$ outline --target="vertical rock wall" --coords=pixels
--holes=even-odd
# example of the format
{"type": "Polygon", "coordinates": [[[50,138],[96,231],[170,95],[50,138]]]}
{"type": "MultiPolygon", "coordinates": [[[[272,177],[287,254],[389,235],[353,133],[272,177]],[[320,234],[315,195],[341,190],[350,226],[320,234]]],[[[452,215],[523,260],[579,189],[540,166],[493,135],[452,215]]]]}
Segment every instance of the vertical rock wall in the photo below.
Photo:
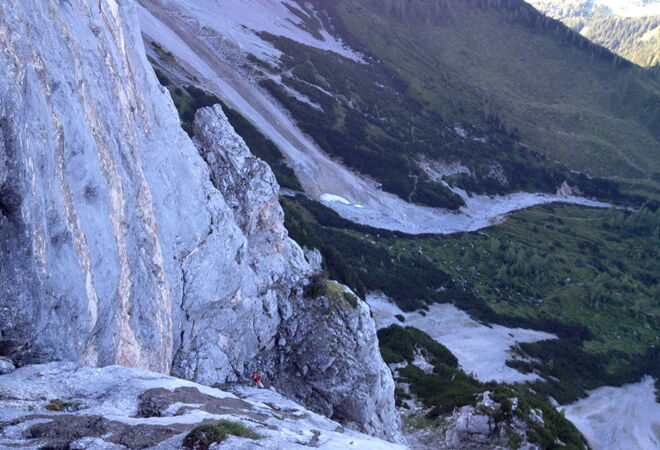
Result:
{"type": "MultiPolygon", "coordinates": [[[[2,271],[0,289],[3,352],[17,357],[21,363],[65,358],[100,365],[116,363],[166,372],[184,343],[199,338],[223,348],[218,337],[200,338],[209,329],[194,322],[198,318],[212,321],[218,305],[231,303],[234,311],[263,310],[277,296],[271,286],[297,283],[307,270],[300,250],[287,237],[277,199],[275,179],[263,162],[247,183],[231,185],[243,198],[231,202],[252,199],[239,210],[230,206],[211,179],[231,179],[234,166],[211,171],[181,127],[168,94],[158,83],[145,57],[133,2],[109,0],[11,0],[0,5],[0,75],[1,141],[0,166],[2,271]]],[[[276,323],[240,335],[244,347],[256,351],[261,334],[272,334],[276,323]]]]}

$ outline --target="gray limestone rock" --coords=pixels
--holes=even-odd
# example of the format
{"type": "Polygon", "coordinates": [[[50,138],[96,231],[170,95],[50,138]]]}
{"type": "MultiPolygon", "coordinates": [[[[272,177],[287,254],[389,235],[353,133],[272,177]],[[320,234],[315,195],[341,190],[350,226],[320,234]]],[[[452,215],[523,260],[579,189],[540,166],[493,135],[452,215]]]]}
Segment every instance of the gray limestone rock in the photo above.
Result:
{"type": "Polygon", "coordinates": [[[339,424],[312,412],[270,390],[249,388],[236,388],[230,392],[147,371],[117,366],[101,368],[81,367],[73,363],[60,362],[22,367],[8,375],[0,376],[0,447],[32,449],[50,448],[93,449],[143,449],[180,450],[186,434],[199,425],[225,420],[241,423],[262,436],[258,441],[231,436],[220,448],[304,449],[313,444],[330,448],[355,448],[379,450],[404,448],[370,436],[342,428],[339,424]],[[55,399],[85,403],[85,408],[74,412],[48,410],[47,406],[55,399]]]}
{"type": "MultiPolygon", "coordinates": [[[[320,255],[313,251],[307,251],[307,260],[298,246],[285,239],[282,210],[277,201],[278,189],[271,171],[263,162],[255,158],[230,126],[220,106],[201,109],[196,115],[194,127],[196,145],[211,169],[213,183],[225,196],[249,242],[244,257],[257,274],[264,274],[254,280],[271,279],[266,276],[280,276],[275,283],[257,288],[253,293],[244,289],[244,296],[255,296],[254,302],[263,305],[263,314],[252,315],[253,327],[241,320],[207,322],[206,328],[219,335],[249,337],[254,328],[262,333],[253,349],[260,349],[259,358],[249,352],[239,353],[247,355],[241,362],[249,371],[269,372],[273,384],[291,397],[306,401],[309,407],[354,428],[390,440],[401,441],[399,418],[392,401],[394,384],[389,370],[380,356],[375,327],[367,305],[352,294],[354,305],[342,297],[330,296],[313,299],[302,296],[300,280],[291,277],[290,266],[299,267],[298,273],[309,275],[311,268],[320,268],[320,255]],[[258,293],[265,291],[266,295],[259,297],[258,293]]],[[[204,369],[193,378],[208,383],[211,379],[203,378],[204,369]]],[[[213,380],[220,383],[233,380],[232,376],[213,380]]],[[[340,292],[346,288],[331,281],[340,292]]],[[[240,348],[241,342],[234,342],[232,348],[240,348]]],[[[232,310],[221,316],[232,317],[232,310]]],[[[189,348],[184,354],[192,354],[189,348]]]]}
{"type": "Polygon", "coordinates": [[[248,381],[249,367],[258,353],[273,349],[276,345],[276,335],[280,323],[279,304],[295,296],[303,281],[311,272],[301,248],[288,238],[284,223],[284,214],[278,202],[278,186],[269,167],[251,154],[243,141],[233,130],[220,106],[197,111],[194,127],[197,148],[210,170],[210,180],[227,202],[226,220],[231,226],[221,222],[212,225],[207,239],[216,244],[201,246],[184,259],[183,269],[186,286],[194,289],[195,296],[186,296],[181,306],[187,321],[183,324],[181,345],[177,351],[172,371],[177,375],[207,384],[248,381]],[[234,237],[228,234],[235,229],[234,237]]]}
{"type": "Polygon", "coordinates": [[[496,427],[495,422],[492,416],[478,413],[472,406],[465,406],[456,411],[450,420],[452,426],[448,429],[445,439],[449,448],[465,448],[469,446],[475,446],[487,444],[490,441],[496,439],[496,427]]]}
{"type": "Polygon", "coordinates": [[[209,181],[209,170],[181,128],[169,95],[159,84],[146,59],[133,1],[103,2],[92,1],[66,2],[31,0],[8,0],[0,3],[0,127],[3,133],[0,154],[2,205],[0,219],[0,311],[1,336],[0,350],[21,364],[56,359],[66,359],[101,365],[117,363],[169,372],[185,317],[180,308],[186,297],[196,295],[195,287],[185,286],[185,258],[202,246],[215,246],[216,256],[206,264],[223,264],[227,251],[239,246],[242,234],[230,215],[225,200],[209,181]],[[224,238],[209,239],[210,223],[223,224],[224,238]]]}
{"type": "Polygon", "coordinates": [[[531,427],[515,415],[504,422],[497,423],[493,414],[502,406],[490,398],[490,392],[486,391],[481,396],[475,407],[471,406],[466,406],[456,409],[446,422],[445,427],[444,445],[440,448],[455,449],[471,448],[479,449],[507,448],[513,437],[517,437],[518,447],[532,450],[538,447],[528,442],[526,432],[531,427]]]}
{"type": "Polygon", "coordinates": [[[0,375],[4,375],[10,373],[15,370],[15,367],[12,361],[6,358],[2,357],[0,357],[0,375]]]}

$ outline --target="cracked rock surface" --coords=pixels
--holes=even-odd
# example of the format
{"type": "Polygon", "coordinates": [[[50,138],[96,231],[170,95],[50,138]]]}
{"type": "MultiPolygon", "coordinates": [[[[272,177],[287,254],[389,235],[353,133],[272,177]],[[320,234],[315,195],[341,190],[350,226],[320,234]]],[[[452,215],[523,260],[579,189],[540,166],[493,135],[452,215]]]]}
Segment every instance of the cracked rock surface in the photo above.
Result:
{"type": "Polygon", "coordinates": [[[198,425],[225,420],[242,423],[263,437],[259,441],[231,436],[221,444],[223,449],[291,449],[312,447],[330,449],[362,448],[367,449],[401,449],[404,448],[345,428],[337,423],[310,411],[270,390],[236,387],[230,392],[147,371],[117,366],[101,368],[82,367],[72,363],[51,363],[23,367],[8,375],[0,376],[0,447],[40,448],[101,449],[180,449],[187,433],[198,425]],[[82,405],[75,411],[52,411],[46,407],[59,399],[82,405]]]}

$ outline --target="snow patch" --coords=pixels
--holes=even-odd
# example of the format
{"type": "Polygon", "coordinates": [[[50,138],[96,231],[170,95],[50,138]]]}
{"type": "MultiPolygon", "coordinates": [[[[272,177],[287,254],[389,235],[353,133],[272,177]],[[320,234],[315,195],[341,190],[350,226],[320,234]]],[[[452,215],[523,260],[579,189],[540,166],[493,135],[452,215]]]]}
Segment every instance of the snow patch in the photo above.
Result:
{"type": "Polygon", "coordinates": [[[406,313],[382,294],[370,293],[366,299],[372,310],[377,328],[385,328],[392,324],[415,327],[428,334],[434,339],[448,348],[457,358],[463,370],[484,382],[494,380],[499,382],[516,383],[540,379],[536,374],[523,374],[505,364],[505,360],[512,359],[511,351],[518,343],[539,341],[558,338],[554,334],[533,330],[518,328],[509,328],[499,325],[485,326],[469,317],[469,315],[450,304],[432,304],[424,317],[420,312],[406,313]],[[406,318],[402,325],[395,316],[399,314],[406,318]]]}
{"type": "Polygon", "coordinates": [[[341,196],[332,194],[325,193],[320,196],[320,200],[325,203],[330,203],[337,202],[341,203],[345,205],[352,205],[352,203],[348,200],[341,196]]]}
{"type": "Polygon", "coordinates": [[[639,449],[650,450],[660,448],[660,405],[655,401],[654,386],[654,379],[646,376],[641,382],[617,387],[602,387],[590,392],[589,396],[565,407],[566,416],[580,430],[594,450],[618,450],[639,449]]]}

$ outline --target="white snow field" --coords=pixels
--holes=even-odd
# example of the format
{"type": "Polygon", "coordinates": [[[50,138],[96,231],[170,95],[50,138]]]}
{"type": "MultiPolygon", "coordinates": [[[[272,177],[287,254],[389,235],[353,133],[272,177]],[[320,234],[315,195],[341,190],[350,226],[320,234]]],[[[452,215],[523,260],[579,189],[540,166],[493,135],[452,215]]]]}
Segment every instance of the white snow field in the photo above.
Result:
{"type": "Polygon", "coordinates": [[[656,450],[660,448],[660,404],[655,401],[654,388],[654,379],[646,376],[642,381],[620,387],[601,387],[591,392],[588,397],[565,407],[566,416],[584,435],[594,450],[656,450]]]}
{"type": "Polygon", "coordinates": [[[511,350],[518,342],[534,342],[557,338],[554,334],[519,328],[509,328],[499,325],[485,326],[470,318],[468,314],[449,304],[433,304],[425,316],[417,312],[411,313],[404,313],[384,295],[372,293],[367,296],[367,302],[371,307],[377,328],[384,328],[394,323],[403,326],[412,326],[427,333],[434,339],[448,348],[457,358],[462,369],[484,382],[492,380],[511,383],[530,381],[540,378],[534,374],[524,374],[506,365],[505,361],[512,358],[511,350]],[[394,316],[399,314],[405,317],[405,321],[401,322],[394,316]]]}
{"type": "Polygon", "coordinates": [[[432,233],[441,234],[478,230],[502,222],[507,213],[537,205],[556,202],[578,204],[586,206],[608,208],[610,204],[590,200],[582,197],[520,192],[504,196],[475,195],[471,197],[463,195],[466,205],[457,214],[446,210],[416,205],[405,201],[391,194],[379,191],[381,197],[375,202],[361,201],[347,205],[344,201],[329,201],[327,197],[321,199],[322,203],[332,208],[343,217],[358,223],[384,229],[414,234],[432,233]],[[378,202],[385,203],[378,206],[378,202]]]}
{"type": "Polygon", "coordinates": [[[161,0],[139,0],[143,6],[139,11],[143,33],[166,48],[191,72],[199,79],[202,86],[239,111],[278,146],[297,175],[307,194],[327,205],[349,220],[378,228],[401,231],[412,234],[429,233],[448,233],[477,230],[501,221],[506,213],[539,204],[559,201],[597,207],[606,207],[610,205],[574,196],[524,193],[493,197],[485,196],[466,197],[467,206],[458,213],[413,204],[380,189],[377,183],[348,169],[322,151],[313,140],[298,128],[288,113],[284,111],[250,79],[228,60],[226,44],[218,45],[221,37],[236,44],[232,47],[273,59],[278,53],[268,43],[261,40],[252,30],[263,30],[283,36],[354,59],[360,56],[346,48],[326,31],[321,32],[326,40],[321,41],[294,25],[300,21],[284,6],[285,0],[161,0]]]}

